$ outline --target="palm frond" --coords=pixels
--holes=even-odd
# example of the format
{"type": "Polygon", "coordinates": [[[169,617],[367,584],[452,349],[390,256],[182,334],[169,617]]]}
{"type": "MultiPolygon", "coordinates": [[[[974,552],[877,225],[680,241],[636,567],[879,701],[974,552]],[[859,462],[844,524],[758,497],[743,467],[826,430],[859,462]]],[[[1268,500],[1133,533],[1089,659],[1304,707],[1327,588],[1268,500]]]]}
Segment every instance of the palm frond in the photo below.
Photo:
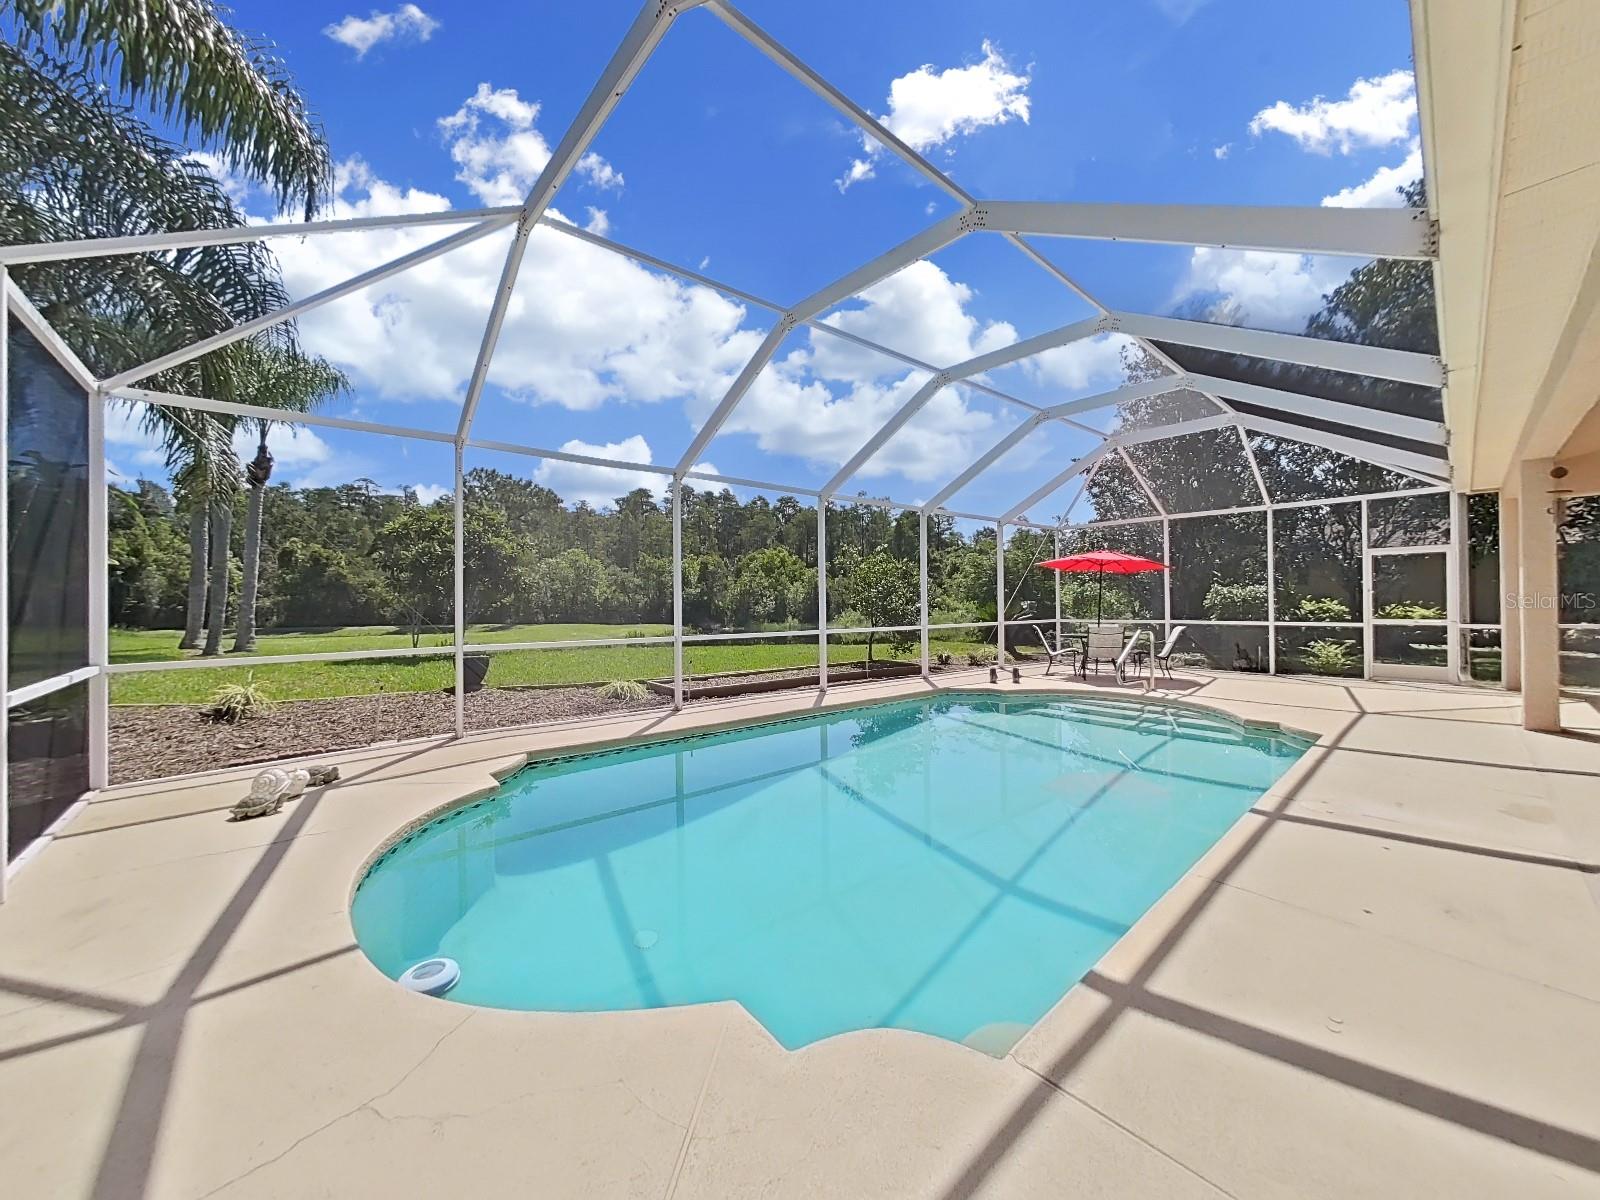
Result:
{"type": "MultiPolygon", "coordinates": [[[[124,106],[114,103],[85,72],[56,61],[29,58],[0,42],[0,240],[30,242],[242,225],[244,218],[218,183],[180,148],[152,133],[124,106]]],[[[258,242],[230,246],[27,265],[14,270],[17,281],[86,362],[103,376],[157,356],[281,307],[288,299],[269,249],[258,242]]],[[[219,398],[229,398],[227,373],[196,367],[219,398]]]]}
{"type": "Polygon", "coordinates": [[[101,81],[215,148],[228,164],[270,187],[282,205],[303,202],[307,218],[328,199],[332,174],[326,138],[271,43],[233,29],[225,20],[228,11],[210,0],[2,0],[0,10],[14,10],[22,37],[37,47],[93,68],[101,81]]]}

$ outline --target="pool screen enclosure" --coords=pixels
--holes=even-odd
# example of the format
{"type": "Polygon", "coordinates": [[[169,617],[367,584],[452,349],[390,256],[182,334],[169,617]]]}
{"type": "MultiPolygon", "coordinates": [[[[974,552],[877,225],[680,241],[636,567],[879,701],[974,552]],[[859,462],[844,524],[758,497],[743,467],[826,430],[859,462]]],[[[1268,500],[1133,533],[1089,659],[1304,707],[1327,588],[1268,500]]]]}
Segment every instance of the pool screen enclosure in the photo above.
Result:
{"type": "Polygon", "coordinates": [[[1161,631],[1188,625],[1196,654],[1212,665],[1267,671],[1293,669],[1316,643],[1352,646],[1349,672],[1383,673],[1393,646],[1437,643],[1439,673],[1462,677],[1465,498],[1452,493],[1442,399],[1445,376],[1431,322],[1424,345],[1378,345],[1336,328],[1305,334],[1253,329],[1199,316],[1126,312],[1102,302],[1050,250],[1088,240],[1319,256],[1432,271],[1437,228],[1425,208],[1233,207],[1024,201],[975,197],[728,2],[645,4],[521,204],[0,247],[5,300],[8,575],[8,861],[84,791],[107,785],[110,682],[121,673],[381,659],[454,658],[454,734],[466,733],[466,660],[477,652],[651,650],[680,706],[703,644],[779,638],[793,645],[815,639],[818,686],[828,687],[830,650],[852,636],[896,635],[928,673],[942,632],[957,627],[1005,647],[1026,644],[1016,625],[1056,625],[1081,616],[1055,579],[1050,603],[1016,604],[1021,574],[1039,560],[1105,547],[1171,564],[1131,586],[1125,616],[1161,631]],[[453,564],[441,586],[454,629],[444,644],[155,662],[112,662],[108,614],[106,429],[132,406],[398,439],[452,462],[453,564]],[[687,19],[720,22],[946,198],[955,210],[805,296],[769,299],[551,215],[552,202],[655,51],[687,19]],[[638,462],[474,434],[530,247],[568,238],[764,314],[771,324],[671,463],[638,462]],[[482,644],[469,632],[474,606],[466,474],[488,460],[620,469],[663,494],[670,513],[670,632],[646,637],[482,644]],[[479,243],[505,247],[453,428],[406,427],[316,412],[300,414],[150,386],[204,355],[329,306],[479,243]],[[102,256],[160,255],[271,238],[383,237],[422,237],[404,252],[266,315],[109,373],[92,371],[26,293],[30,266],[102,256]],[[843,304],[908,267],[975,241],[1006,257],[1012,271],[1039,274],[1090,315],[955,362],[937,362],[870,340],[832,317],[843,304]],[[708,469],[707,452],[747,421],[749,393],[799,335],[842,352],[868,355],[903,372],[888,419],[851,453],[805,486],[708,469]],[[698,620],[686,578],[686,495],[707,485],[798,500],[817,565],[814,628],[698,620]],[[996,414],[997,437],[963,469],[917,495],[883,496],[860,490],[874,458],[918,431],[955,394],[996,414]],[[918,579],[912,618],[853,623],[862,613],[830,594],[830,570],[874,509],[902,517],[918,579]],[[994,538],[993,612],[938,613],[930,601],[930,542],[952,523],[994,538]],[[1010,387],[1011,369],[1075,344],[1114,338],[1133,367],[1119,386],[1095,391],[1010,387]],[[1221,546],[1241,564],[1224,579],[1216,568],[1221,546]]]}

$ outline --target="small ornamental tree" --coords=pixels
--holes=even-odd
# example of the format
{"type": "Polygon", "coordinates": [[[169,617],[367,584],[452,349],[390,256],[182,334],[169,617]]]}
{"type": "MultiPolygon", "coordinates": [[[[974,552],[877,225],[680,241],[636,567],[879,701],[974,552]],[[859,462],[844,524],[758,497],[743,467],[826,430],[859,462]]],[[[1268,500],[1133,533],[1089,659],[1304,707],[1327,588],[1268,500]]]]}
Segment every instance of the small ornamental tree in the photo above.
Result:
{"type": "MultiPolygon", "coordinates": [[[[883,551],[877,551],[859,561],[844,579],[845,599],[850,608],[860,613],[870,628],[913,624],[919,619],[919,582],[917,568],[914,564],[897,559],[883,551]]],[[[870,670],[876,633],[867,633],[867,663],[870,670]]]]}
{"type": "MultiPolygon", "coordinates": [[[[453,621],[454,587],[454,518],[451,506],[442,500],[430,506],[410,505],[377,533],[372,555],[392,594],[397,621],[408,628],[413,648],[419,645],[425,627],[441,627],[453,621]]],[[[517,552],[503,514],[476,506],[466,509],[464,524],[464,581],[468,616],[479,609],[479,598],[510,594],[517,552]]]]}

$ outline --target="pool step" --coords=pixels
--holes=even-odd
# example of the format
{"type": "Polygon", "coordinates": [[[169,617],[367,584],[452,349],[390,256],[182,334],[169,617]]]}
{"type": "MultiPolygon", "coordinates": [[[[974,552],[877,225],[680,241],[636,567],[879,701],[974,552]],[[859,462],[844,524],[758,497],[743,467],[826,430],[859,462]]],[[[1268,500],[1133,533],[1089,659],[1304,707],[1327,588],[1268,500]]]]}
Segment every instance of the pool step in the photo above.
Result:
{"type": "Polygon", "coordinates": [[[1070,723],[1158,734],[1168,734],[1189,740],[1238,745],[1260,735],[1223,719],[1209,717],[1203,714],[1166,709],[1155,709],[1134,703],[1130,704],[1096,700],[1093,705],[1074,705],[1064,717],[1070,723]]]}

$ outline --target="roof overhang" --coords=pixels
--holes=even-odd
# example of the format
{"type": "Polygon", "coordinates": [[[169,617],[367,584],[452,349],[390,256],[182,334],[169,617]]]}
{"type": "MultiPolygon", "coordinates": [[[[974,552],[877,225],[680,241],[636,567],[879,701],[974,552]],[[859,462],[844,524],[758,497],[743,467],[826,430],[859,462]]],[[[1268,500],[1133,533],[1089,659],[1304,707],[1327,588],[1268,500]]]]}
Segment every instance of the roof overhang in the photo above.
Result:
{"type": "Polygon", "coordinates": [[[1514,488],[1518,461],[1578,451],[1569,444],[1600,396],[1600,262],[1595,255],[1600,223],[1600,71],[1593,56],[1573,51],[1600,42],[1600,5],[1519,0],[1412,0],[1419,106],[1432,209],[1439,223],[1439,258],[1435,264],[1443,357],[1448,369],[1446,412],[1458,487],[1467,490],[1514,488]]]}

